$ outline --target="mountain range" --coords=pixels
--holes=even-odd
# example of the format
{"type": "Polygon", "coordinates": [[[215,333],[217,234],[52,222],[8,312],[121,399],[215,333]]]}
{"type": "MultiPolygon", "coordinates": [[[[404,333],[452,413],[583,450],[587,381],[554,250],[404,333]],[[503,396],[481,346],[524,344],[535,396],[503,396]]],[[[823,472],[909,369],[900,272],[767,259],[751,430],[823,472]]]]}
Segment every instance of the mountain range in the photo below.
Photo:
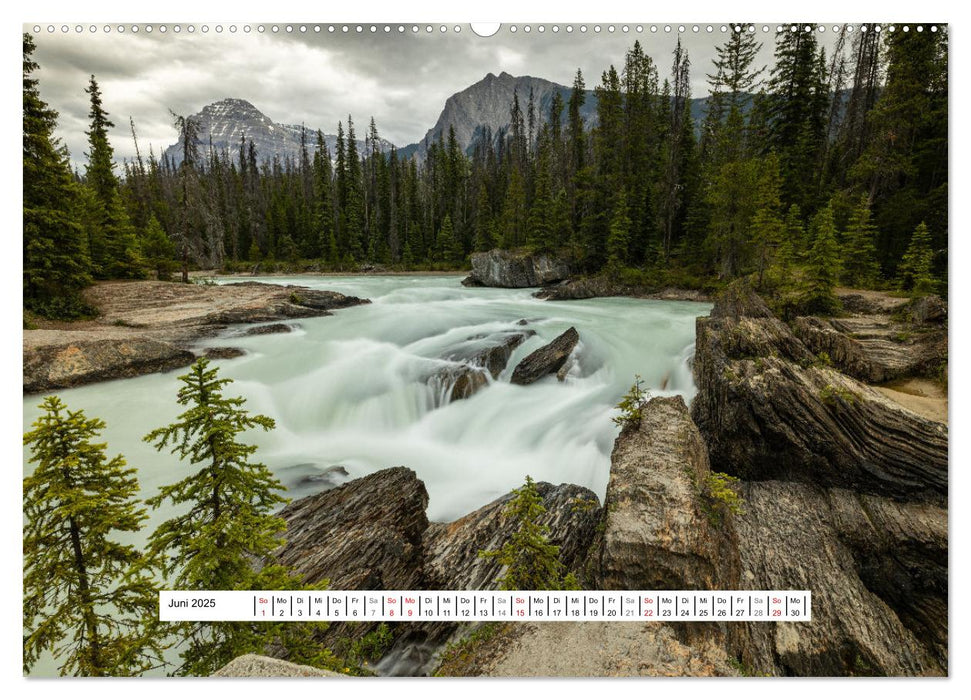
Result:
{"type": "MultiPolygon", "coordinates": [[[[396,148],[400,157],[424,159],[429,144],[446,138],[450,125],[454,130],[458,143],[465,150],[487,132],[495,136],[510,127],[510,109],[514,95],[518,96],[525,121],[530,90],[533,95],[538,127],[547,121],[554,94],[560,93],[564,104],[563,122],[572,88],[533,76],[514,76],[502,71],[498,76],[490,72],[481,80],[448,98],[438,119],[421,141],[396,148]]],[[[301,133],[305,128],[311,150],[315,145],[317,128],[275,122],[245,99],[227,98],[208,105],[191,117],[198,121],[201,144],[206,148],[211,140],[213,147],[236,154],[243,136],[255,144],[260,160],[299,156],[301,133]]],[[[588,128],[597,122],[597,99],[595,91],[587,90],[581,115],[588,128]]],[[[691,113],[697,126],[703,117],[708,98],[691,99],[691,113]]],[[[176,143],[165,150],[165,154],[176,164],[182,160],[181,150],[176,143]]],[[[331,155],[335,155],[336,135],[325,133],[324,138],[331,155]]],[[[379,149],[385,153],[393,147],[389,141],[381,139],[379,149]]],[[[365,143],[357,140],[359,152],[363,152],[365,143]]]]}

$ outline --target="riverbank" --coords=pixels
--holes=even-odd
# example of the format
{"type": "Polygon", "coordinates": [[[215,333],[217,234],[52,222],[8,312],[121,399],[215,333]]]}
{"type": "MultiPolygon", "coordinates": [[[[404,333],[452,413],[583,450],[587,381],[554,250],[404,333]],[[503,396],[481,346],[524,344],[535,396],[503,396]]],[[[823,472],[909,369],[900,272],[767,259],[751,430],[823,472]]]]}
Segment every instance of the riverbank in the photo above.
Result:
{"type": "Polygon", "coordinates": [[[107,380],[134,376],[186,366],[196,358],[196,345],[201,339],[210,338],[234,324],[259,323],[330,315],[333,310],[369,302],[360,298],[293,285],[277,285],[249,282],[221,285],[144,281],[114,281],[97,283],[85,291],[85,300],[100,312],[96,319],[72,322],[36,320],[33,328],[23,330],[23,389],[25,393],[35,393],[107,380]]]}

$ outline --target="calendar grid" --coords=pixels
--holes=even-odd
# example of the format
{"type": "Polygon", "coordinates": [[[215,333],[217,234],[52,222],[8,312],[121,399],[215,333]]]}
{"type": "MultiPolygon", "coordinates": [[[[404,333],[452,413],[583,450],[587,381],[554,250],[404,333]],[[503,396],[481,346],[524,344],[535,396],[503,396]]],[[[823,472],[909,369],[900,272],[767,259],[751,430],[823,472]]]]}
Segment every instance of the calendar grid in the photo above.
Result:
{"type": "Polygon", "coordinates": [[[802,622],[812,620],[811,591],[482,591],[159,591],[160,619],[164,621],[250,621],[255,620],[300,621],[454,621],[601,621],[720,622],[735,621],[802,622]]]}

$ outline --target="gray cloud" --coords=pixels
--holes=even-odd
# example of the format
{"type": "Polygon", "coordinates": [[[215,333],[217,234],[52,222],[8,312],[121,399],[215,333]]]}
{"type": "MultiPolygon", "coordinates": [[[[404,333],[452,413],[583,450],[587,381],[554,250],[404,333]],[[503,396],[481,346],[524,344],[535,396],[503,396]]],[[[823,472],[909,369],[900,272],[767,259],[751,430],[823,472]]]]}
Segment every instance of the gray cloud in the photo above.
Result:
{"type": "MultiPolygon", "coordinates": [[[[349,113],[362,128],[373,115],[382,136],[401,146],[415,142],[434,124],[447,98],[490,73],[530,74],[570,85],[577,68],[582,69],[588,89],[594,87],[610,64],[620,67],[626,50],[637,40],[655,61],[662,77],[669,73],[677,32],[612,33],[510,32],[506,27],[490,39],[477,37],[464,25],[461,33],[397,31],[355,32],[352,24],[350,31],[291,33],[179,33],[41,33],[35,36],[41,94],[60,114],[58,134],[67,145],[75,162],[83,161],[86,144],[88,98],[84,91],[90,74],[97,76],[105,105],[116,125],[111,137],[119,160],[135,155],[127,119],[133,117],[144,154],[151,144],[157,154],[175,140],[169,109],[180,114],[195,113],[208,103],[227,97],[246,98],[275,122],[300,123],[332,133],[349,113]]],[[[695,95],[704,94],[716,45],[725,39],[716,26],[713,34],[687,32],[680,35],[691,59],[692,89],[695,95]]],[[[770,62],[775,32],[757,32],[765,42],[759,60],[770,62]]]]}

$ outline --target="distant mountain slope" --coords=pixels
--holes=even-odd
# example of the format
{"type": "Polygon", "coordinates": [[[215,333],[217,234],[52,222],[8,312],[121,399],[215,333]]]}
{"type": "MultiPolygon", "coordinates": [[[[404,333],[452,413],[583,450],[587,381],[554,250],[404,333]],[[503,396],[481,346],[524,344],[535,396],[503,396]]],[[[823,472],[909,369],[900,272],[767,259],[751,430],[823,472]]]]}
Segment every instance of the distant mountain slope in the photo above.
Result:
{"type": "MultiPolygon", "coordinates": [[[[406,158],[416,154],[422,160],[429,144],[446,139],[450,125],[454,128],[458,144],[467,150],[486,127],[495,135],[509,127],[511,106],[514,94],[518,96],[525,119],[530,90],[534,93],[538,126],[547,122],[554,94],[560,93],[564,104],[563,123],[566,124],[566,108],[573,88],[533,76],[514,76],[502,71],[498,76],[490,73],[481,80],[448,98],[436,123],[427,133],[422,141],[400,148],[399,154],[406,158]]],[[[594,91],[587,89],[581,115],[588,129],[596,124],[598,99],[594,91]]],[[[697,128],[704,116],[708,98],[691,99],[690,111],[697,128]]]]}
{"type": "MultiPolygon", "coordinates": [[[[281,159],[288,157],[299,158],[302,126],[274,122],[248,101],[237,98],[227,98],[206,106],[198,113],[190,116],[199,124],[200,148],[203,152],[208,149],[211,137],[213,147],[219,151],[226,149],[236,158],[242,137],[255,143],[259,161],[271,160],[275,155],[281,159]]],[[[163,152],[176,164],[181,162],[183,154],[179,144],[173,144],[163,152]]],[[[337,135],[325,134],[324,139],[332,157],[335,153],[337,135]]],[[[316,128],[306,127],[308,144],[312,153],[316,143],[316,128]]],[[[382,151],[390,150],[392,143],[382,139],[380,147],[382,151]]],[[[364,141],[356,140],[359,152],[363,151],[364,141]]]]}

